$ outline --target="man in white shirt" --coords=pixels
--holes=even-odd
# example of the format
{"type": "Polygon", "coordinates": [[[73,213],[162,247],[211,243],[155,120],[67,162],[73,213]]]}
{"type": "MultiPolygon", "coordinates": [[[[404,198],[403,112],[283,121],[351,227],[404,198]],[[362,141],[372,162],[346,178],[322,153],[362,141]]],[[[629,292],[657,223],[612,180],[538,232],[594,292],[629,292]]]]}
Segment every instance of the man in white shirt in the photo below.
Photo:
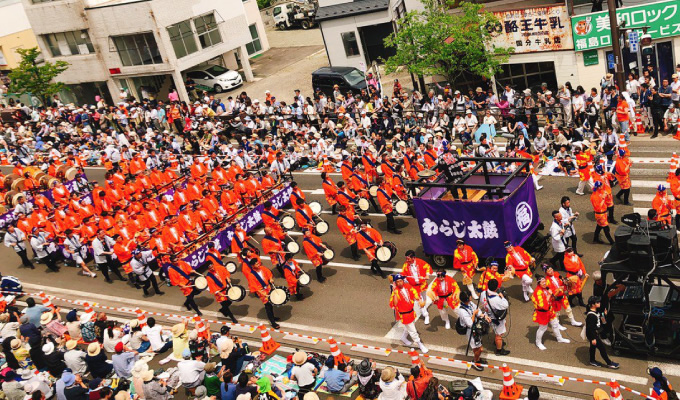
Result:
{"type": "Polygon", "coordinates": [[[48,268],[56,272],[59,271],[50,248],[51,243],[47,241],[49,235],[43,228],[38,226],[32,230],[34,231],[31,235],[30,243],[36,258],[38,259],[38,262],[46,264],[48,268]]]}
{"type": "Polygon", "coordinates": [[[316,381],[316,376],[318,371],[314,365],[307,361],[307,354],[302,351],[298,351],[293,356],[292,362],[295,364],[291,370],[290,376],[290,380],[296,381],[296,382],[299,387],[298,397],[303,397],[307,393],[311,391],[316,381]]]}
{"type": "Polygon", "coordinates": [[[506,319],[509,307],[509,303],[502,293],[497,293],[499,282],[495,279],[488,281],[488,289],[480,294],[480,308],[491,320],[491,325],[495,333],[496,355],[507,355],[511,352],[503,348],[503,336],[506,332],[506,319]]]}
{"type": "Polygon", "coordinates": [[[13,248],[13,249],[21,259],[24,266],[33,269],[35,268],[31,261],[28,259],[27,254],[25,240],[26,242],[26,236],[24,232],[17,228],[13,225],[9,225],[6,232],[4,239],[4,245],[9,248],[13,248]]]}
{"type": "Polygon", "coordinates": [[[674,103],[671,103],[667,109],[664,114],[664,127],[665,131],[673,134],[676,132],[678,124],[678,120],[680,116],[680,112],[674,103]]]}
{"type": "Polygon", "coordinates": [[[550,263],[557,268],[558,263],[563,264],[564,255],[566,248],[564,236],[566,232],[565,224],[569,224],[567,222],[563,222],[562,214],[556,210],[552,212],[553,220],[550,229],[551,242],[553,250],[555,254],[550,260],[550,263]]]}
{"type": "Polygon", "coordinates": [[[191,359],[191,351],[187,348],[182,352],[183,360],[177,364],[180,380],[183,386],[188,389],[192,389],[202,385],[205,375],[205,362],[191,359]]]}
{"type": "Polygon", "coordinates": [[[109,276],[109,271],[113,272],[122,281],[128,281],[121,274],[118,265],[117,257],[116,256],[112,249],[116,242],[112,238],[108,236],[104,230],[99,230],[96,237],[92,243],[92,247],[94,256],[94,260],[100,270],[104,276],[107,283],[111,283],[112,281],[109,276]]]}
{"type": "Polygon", "coordinates": [[[564,85],[560,85],[558,94],[558,98],[563,109],[564,125],[570,125],[572,121],[572,110],[571,93],[564,85]]]}
{"type": "Polygon", "coordinates": [[[679,106],[680,98],[680,80],[678,76],[678,74],[673,74],[672,77],[672,81],[670,85],[671,87],[672,92],[671,99],[674,104],[675,104],[676,108],[679,106]]]}
{"type": "Polygon", "coordinates": [[[150,267],[151,264],[155,259],[153,252],[149,250],[143,251],[135,250],[133,253],[133,258],[130,263],[130,265],[139,280],[142,284],[142,288],[144,292],[145,297],[149,296],[149,289],[152,285],[156,294],[163,295],[164,293],[159,289],[157,280],[150,267]]]}
{"type": "Polygon", "coordinates": [[[272,178],[278,181],[286,174],[290,174],[290,162],[284,158],[284,153],[279,151],[276,156],[276,160],[272,164],[270,169],[272,178]]]}
{"type": "Polygon", "coordinates": [[[172,341],[167,341],[163,340],[162,335],[162,327],[156,325],[156,320],[152,317],[147,318],[147,327],[142,328],[142,332],[149,340],[151,349],[157,354],[161,354],[172,348],[172,341]]]}

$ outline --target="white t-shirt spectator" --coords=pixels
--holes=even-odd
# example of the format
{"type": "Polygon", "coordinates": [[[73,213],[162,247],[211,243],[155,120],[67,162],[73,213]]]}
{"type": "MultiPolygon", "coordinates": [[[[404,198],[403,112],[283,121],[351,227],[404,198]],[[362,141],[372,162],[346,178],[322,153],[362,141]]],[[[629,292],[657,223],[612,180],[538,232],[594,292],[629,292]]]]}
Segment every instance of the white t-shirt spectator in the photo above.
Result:
{"type": "Polygon", "coordinates": [[[197,360],[183,360],[177,364],[177,367],[179,374],[181,382],[185,384],[190,384],[196,382],[200,377],[202,372],[204,371],[205,363],[197,360]]]}
{"type": "Polygon", "coordinates": [[[298,386],[307,386],[315,382],[314,370],[315,368],[313,364],[308,362],[300,366],[294,366],[291,371],[291,376],[295,376],[298,386]]]}
{"type": "Polygon", "coordinates": [[[164,342],[161,336],[161,332],[162,330],[160,326],[157,325],[151,328],[146,325],[142,330],[143,334],[146,335],[150,343],[151,349],[154,351],[158,351],[164,346],[164,342]]]}
{"type": "Polygon", "coordinates": [[[680,101],[680,80],[676,81],[674,81],[670,83],[670,84],[672,91],[672,95],[671,97],[672,101],[680,101]]]}

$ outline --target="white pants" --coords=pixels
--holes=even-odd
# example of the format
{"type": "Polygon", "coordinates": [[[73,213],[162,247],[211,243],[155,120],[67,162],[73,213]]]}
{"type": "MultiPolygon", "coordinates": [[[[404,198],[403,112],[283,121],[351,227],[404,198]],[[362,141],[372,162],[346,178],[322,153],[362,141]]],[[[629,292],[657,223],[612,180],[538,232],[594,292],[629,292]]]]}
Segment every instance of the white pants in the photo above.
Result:
{"type": "Polygon", "coordinates": [[[429,314],[427,310],[432,303],[432,299],[428,296],[427,296],[425,291],[423,291],[421,295],[425,300],[425,306],[421,307],[419,302],[415,300],[414,307],[415,311],[417,315],[420,314],[424,318],[428,316],[429,316],[429,314]]]}
{"type": "Polygon", "coordinates": [[[500,336],[501,335],[505,334],[507,330],[506,327],[506,320],[504,319],[502,320],[501,320],[499,324],[494,324],[493,322],[490,324],[493,328],[495,334],[500,336]]]}
{"type": "Polygon", "coordinates": [[[403,327],[404,325],[404,330],[402,334],[402,340],[406,339],[407,335],[411,335],[410,336],[413,342],[418,343],[420,342],[420,338],[415,325],[415,320],[414,322],[407,324],[402,323],[404,322],[400,322],[403,327]]]}
{"type": "MultiPolygon", "coordinates": [[[[554,318],[548,322],[550,326],[556,339],[561,340],[562,338],[561,333],[559,329],[559,323],[557,318],[554,318]]],[[[536,344],[542,344],[542,339],[544,334],[548,328],[548,324],[544,325],[540,325],[536,333],[536,338],[535,340],[536,344]]]]}
{"type": "Polygon", "coordinates": [[[532,287],[533,280],[532,277],[531,277],[526,274],[524,275],[523,275],[521,279],[522,283],[522,288],[523,292],[528,294],[531,295],[534,291],[532,287]]]}

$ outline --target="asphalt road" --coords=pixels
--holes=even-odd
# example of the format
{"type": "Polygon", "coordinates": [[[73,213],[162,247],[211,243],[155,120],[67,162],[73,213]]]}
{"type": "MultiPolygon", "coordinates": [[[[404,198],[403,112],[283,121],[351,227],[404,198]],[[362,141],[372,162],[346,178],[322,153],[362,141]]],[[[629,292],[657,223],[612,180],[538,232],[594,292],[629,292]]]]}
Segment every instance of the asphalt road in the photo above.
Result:
{"type": "MultiPolygon", "coordinates": [[[[351,343],[358,343],[405,350],[398,339],[399,332],[394,327],[394,318],[389,306],[389,285],[387,280],[371,274],[366,257],[357,262],[351,259],[349,248],[337,229],[334,216],[323,214],[331,229],[322,239],[336,250],[336,259],[324,269],[328,279],[323,285],[317,282],[312,267],[302,252],[297,258],[312,277],[311,285],[303,290],[306,297],[302,302],[293,300],[275,310],[285,331],[322,337],[333,336],[351,343]]],[[[563,334],[573,342],[569,344],[558,344],[550,332],[545,334],[544,343],[549,350],[540,351],[533,345],[537,327],[531,320],[533,306],[523,301],[519,279],[514,279],[506,284],[511,302],[508,334],[505,340],[511,355],[505,357],[485,356],[492,364],[506,363],[515,368],[571,376],[605,379],[614,378],[633,388],[643,389],[648,382],[644,372],[648,366],[660,364],[670,376],[680,376],[680,371],[671,360],[650,360],[610,354],[614,360],[621,363],[621,370],[615,371],[588,367],[588,346],[580,338],[580,328],[570,327],[564,315],[561,322],[569,329],[563,334]]],[[[180,307],[184,299],[178,289],[162,287],[166,295],[144,298],[142,292],[122,282],[105,283],[101,275],[94,279],[80,276],[76,268],[64,268],[58,273],[48,272],[44,265],[31,270],[20,267],[19,259],[11,250],[0,246],[0,257],[4,262],[3,274],[15,275],[23,281],[29,291],[43,290],[47,293],[82,300],[95,301],[105,305],[137,306],[154,311],[189,314],[180,307]]],[[[577,178],[542,177],[540,183],[544,188],[537,193],[539,213],[542,221],[549,227],[552,210],[559,208],[560,198],[565,195],[571,196],[573,209],[582,213],[576,225],[580,252],[584,253],[583,260],[589,273],[598,269],[597,263],[610,247],[593,244],[594,217],[588,196],[575,196],[577,178]]],[[[646,138],[633,138],[631,149],[634,162],[633,175],[633,206],[616,205],[616,218],[633,211],[644,212],[650,205],[646,195],[653,194],[656,182],[664,180],[669,165],[657,162],[670,157],[670,146],[677,147],[672,139],[663,138],[652,141],[646,138]]],[[[433,354],[464,359],[465,340],[453,330],[446,330],[433,305],[430,310],[432,322],[426,327],[421,320],[416,324],[424,342],[433,354]]],[[[382,266],[385,271],[401,266],[405,250],[414,249],[419,256],[424,257],[416,221],[410,217],[397,217],[397,227],[403,231],[402,235],[387,234],[384,216],[370,216],[371,220],[383,234],[383,239],[395,242],[399,254],[393,261],[382,266]]],[[[235,315],[243,323],[267,322],[261,302],[253,296],[248,296],[243,301],[232,306],[235,315]]],[[[316,200],[327,206],[321,190],[320,175],[312,173],[298,173],[295,178],[310,200],[316,200]]],[[[197,297],[198,305],[215,317],[218,307],[210,294],[206,292],[197,297]]],[[[103,169],[87,169],[89,179],[102,181],[103,169]]],[[[584,321],[584,308],[575,307],[576,320],[584,321]]],[[[245,285],[245,280],[239,270],[232,279],[245,285]]],[[[583,292],[586,299],[593,292],[590,281],[583,292]]],[[[486,348],[493,348],[493,336],[488,336],[484,343],[486,348]]],[[[286,282],[275,274],[276,281],[283,286],[286,282]]],[[[332,177],[336,182],[342,178],[338,174],[332,177]]],[[[301,237],[293,236],[300,243],[301,237]]]]}

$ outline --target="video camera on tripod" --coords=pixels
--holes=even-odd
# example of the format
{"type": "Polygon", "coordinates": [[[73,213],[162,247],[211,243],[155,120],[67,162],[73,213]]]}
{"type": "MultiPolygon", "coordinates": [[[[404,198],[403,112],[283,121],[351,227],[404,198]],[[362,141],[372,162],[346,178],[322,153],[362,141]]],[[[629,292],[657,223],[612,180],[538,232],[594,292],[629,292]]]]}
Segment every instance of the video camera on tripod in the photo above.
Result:
{"type": "Polygon", "coordinates": [[[615,233],[615,248],[618,259],[629,258],[632,265],[636,266],[638,270],[645,271],[652,270],[654,258],[657,263],[671,263],[677,259],[678,247],[677,230],[661,221],[643,220],[638,212],[624,215],[621,219],[624,225],[618,227],[615,233]]]}

